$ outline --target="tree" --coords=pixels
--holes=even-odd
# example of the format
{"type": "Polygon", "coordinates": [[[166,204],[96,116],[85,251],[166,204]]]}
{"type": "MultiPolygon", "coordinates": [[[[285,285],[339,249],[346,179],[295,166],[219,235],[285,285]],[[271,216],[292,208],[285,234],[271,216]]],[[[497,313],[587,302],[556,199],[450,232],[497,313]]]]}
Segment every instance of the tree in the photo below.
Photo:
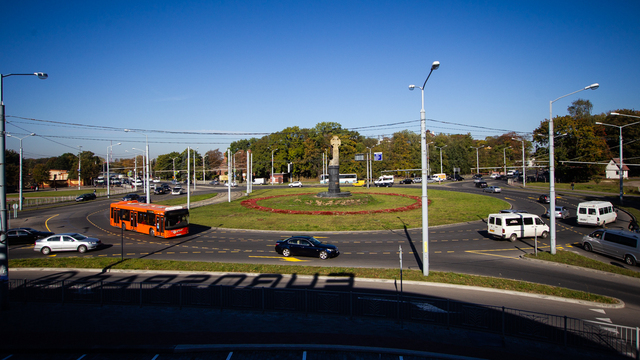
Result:
{"type": "Polygon", "coordinates": [[[32,176],[35,183],[39,185],[43,184],[48,181],[50,180],[49,170],[46,166],[42,164],[38,164],[33,168],[32,172],[32,176]]]}
{"type": "Polygon", "coordinates": [[[568,111],[571,116],[576,119],[583,118],[590,118],[593,106],[589,100],[577,99],[568,107],[568,111]]]}

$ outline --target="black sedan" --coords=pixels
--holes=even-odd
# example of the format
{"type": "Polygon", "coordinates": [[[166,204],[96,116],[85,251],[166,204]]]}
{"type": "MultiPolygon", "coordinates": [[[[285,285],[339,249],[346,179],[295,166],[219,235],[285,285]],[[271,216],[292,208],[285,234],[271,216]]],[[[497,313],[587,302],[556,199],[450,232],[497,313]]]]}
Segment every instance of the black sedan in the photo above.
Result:
{"type": "Polygon", "coordinates": [[[96,199],[96,195],[93,193],[85,193],[87,194],[82,194],[77,197],[76,197],[75,201],[78,202],[83,201],[92,200],[96,199]]]}
{"type": "Polygon", "coordinates": [[[541,194],[538,200],[541,203],[550,203],[550,199],[549,195],[543,194],[542,196],[541,194]]]}
{"type": "Polygon", "coordinates": [[[330,258],[339,256],[339,251],[336,246],[329,244],[325,244],[311,236],[294,236],[284,240],[278,240],[275,247],[276,252],[286,257],[293,255],[318,257],[324,260],[330,258]]]}
{"type": "Polygon", "coordinates": [[[403,184],[412,184],[413,182],[413,180],[409,178],[406,178],[402,180],[398,183],[403,184]]]}
{"type": "Polygon", "coordinates": [[[7,231],[7,238],[10,244],[17,244],[32,243],[39,238],[46,237],[54,234],[51,232],[40,231],[30,228],[15,228],[7,231]]]}

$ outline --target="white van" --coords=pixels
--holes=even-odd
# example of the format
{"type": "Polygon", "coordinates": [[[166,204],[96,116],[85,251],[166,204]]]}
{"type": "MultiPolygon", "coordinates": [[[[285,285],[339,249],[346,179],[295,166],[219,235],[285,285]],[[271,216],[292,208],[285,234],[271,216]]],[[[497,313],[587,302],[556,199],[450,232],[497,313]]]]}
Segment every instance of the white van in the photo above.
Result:
{"type": "Polygon", "coordinates": [[[577,208],[577,223],[581,225],[588,225],[603,226],[608,223],[612,223],[617,221],[617,213],[613,206],[610,202],[602,201],[589,201],[580,203],[577,208]]]}
{"type": "Polygon", "coordinates": [[[394,175],[383,175],[379,177],[379,179],[374,181],[375,186],[378,187],[389,187],[393,186],[394,180],[394,175]]]}
{"type": "Polygon", "coordinates": [[[525,213],[502,213],[498,214],[490,214],[487,221],[488,231],[489,235],[503,239],[508,239],[512,242],[519,238],[539,236],[544,239],[548,237],[549,231],[549,227],[537,215],[525,213]]]}

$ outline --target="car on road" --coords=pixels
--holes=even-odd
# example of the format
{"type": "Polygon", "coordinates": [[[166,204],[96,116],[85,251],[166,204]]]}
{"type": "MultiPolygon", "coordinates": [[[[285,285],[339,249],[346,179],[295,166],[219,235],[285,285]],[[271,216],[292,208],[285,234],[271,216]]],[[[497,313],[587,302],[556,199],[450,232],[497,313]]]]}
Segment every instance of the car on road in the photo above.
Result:
{"type": "Polygon", "coordinates": [[[139,199],[140,195],[133,193],[132,193],[125,195],[122,199],[122,201],[132,201],[136,200],[137,201],[139,199]]]}
{"type": "MultiPolygon", "coordinates": [[[[141,195],[138,199],[137,201],[140,203],[146,203],[147,201],[146,195],[141,195]]],[[[149,203],[153,202],[150,199],[149,203]]]]}
{"type": "Polygon", "coordinates": [[[87,194],[82,194],[76,197],[75,201],[78,202],[82,201],[95,200],[96,198],[96,194],[94,193],[85,193],[87,194]]]}
{"type": "Polygon", "coordinates": [[[38,251],[45,255],[58,251],[77,251],[81,253],[84,253],[89,250],[95,250],[102,246],[102,242],[98,238],[93,238],[77,233],[64,233],[50,236],[46,238],[36,240],[34,247],[34,251],[38,251]]]}
{"type": "Polygon", "coordinates": [[[501,193],[501,188],[497,186],[487,186],[489,187],[483,188],[483,192],[497,193],[501,193]]]}
{"type": "MultiPolygon", "coordinates": [[[[569,217],[570,216],[570,212],[569,211],[566,207],[562,206],[557,206],[556,205],[554,215],[555,213],[555,218],[560,218],[565,219],[569,217]]],[[[550,216],[550,212],[548,208],[547,210],[543,215],[543,216],[549,218],[550,216]]]]}
{"type": "Polygon", "coordinates": [[[550,196],[546,194],[542,194],[538,199],[539,202],[542,203],[550,203],[550,196]]]}
{"type": "Polygon", "coordinates": [[[165,187],[161,186],[157,186],[154,190],[154,194],[156,195],[163,194],[167,193],[167,189],[165,187]]]}
{"type": "Polygon", "coordinates": [[[404,179],[399,181],[399,184],[412,184],[413,182],[414,181],[410,178],[406,178],[404,179]]]}
{"type": "Polygon", "coordinates": [[[420,177],[415,177],[414,179],[413,177],[413,182],[416,183],[420,183],[422,182],[422,178],[420,177]]]}
{"type": "Polygon", "coordinates": [[[480,179],[480,181],[476,182],[475,181],[475,186],[481,188],[485,188],[489,185],[484,180],[480,179]]]}
{"type": "Polygon", "coordinates": [[[171,192],[172,195],[180,195],[184,194],[184,189],[179,185],[175,185],[171,192]]]}
{"type": "Polygon", "coordinates": [[[318,257],[323,260],[334,257],[336,257],[340,254],[338,248],[334,245],[322,243],[322,242],[311,236],[293,236],[283,240],[278,240],[275,246],[275,251],[280,254],[286,257],[292,256],[307,256],[318,257]]]}
{"type": "Polygon", "coordinates": [[[638,247],[640,244],[640,234],[633,232],[623,230],[611,229],[598,229],[588,235],[583,236],[581,243],[584,250],[589,252],[594,251],[620,259],[624,259],[625,263],[630,266],[636,266],[640,258],[640,250],[638,247]]]}
{"type": "Polygon", "coordinates": [[[525,210],[511,209],[503,209],[505,210],[500,210],[500,213],[527,213],[529,212],[525,210]]]}
{"type": "Polygon", "coordinates": [[[302,187],[302,183],[299,181],[295,181],[290,183],[287,185],[290,187],[302,187]]]}
{"type": "Polygon", "coordinates": [[[366,185],[366,181],[364,180],[359,180],[355,182],[352,185],[356,187],[362,187],[366,185]]]}
{"type": "Polygon", "coordinates": [[[17,244],[33,243],[39,238],[49,236],[54,234],[51,232],[42,232],[34,229],[28,228],[18,228],[14,229],[9,229],[6,234],[8,242],[12,245],[17,244]]]}
{"type": "Polygon", "coordinates": [[[231,182],[229,186],[229,183],[227,182],[226,181],[224,185],[227,187],[231,186],[232,187],[237,187],[237,183],[235,182],[231,182]]]}
{"type": "Polygon", "coordinates": [[[450,176],[449,175],[448,180],[457,181],[463,181],[464,179],[464,178],[457,174],[455,174],[450,176]]]}
{"type": "Polygon", "coordinates": [[[216,186],[220,184],[218,180],[214,180],[210,182],[209,181],[209,185],[211,185],[216,186]]]}

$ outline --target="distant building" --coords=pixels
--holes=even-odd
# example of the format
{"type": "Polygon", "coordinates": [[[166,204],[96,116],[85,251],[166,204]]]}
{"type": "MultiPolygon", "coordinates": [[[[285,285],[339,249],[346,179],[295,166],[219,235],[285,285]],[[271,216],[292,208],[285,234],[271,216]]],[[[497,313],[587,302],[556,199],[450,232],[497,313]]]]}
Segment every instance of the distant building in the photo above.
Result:
{"type": "MultiPolygon", "coordinates": [[[[605,177],[608,179],[619,179],[620,177],[619,169],[620,165],[620,159],[618,158],[613,158],[607,165],[605,171],[605,177]]],[[[623,171],[622,175],[624,179],[628,178],[628,174],[629,168],[625,165],[623,165],[623,167],[622,171],[623,171]]]]}

